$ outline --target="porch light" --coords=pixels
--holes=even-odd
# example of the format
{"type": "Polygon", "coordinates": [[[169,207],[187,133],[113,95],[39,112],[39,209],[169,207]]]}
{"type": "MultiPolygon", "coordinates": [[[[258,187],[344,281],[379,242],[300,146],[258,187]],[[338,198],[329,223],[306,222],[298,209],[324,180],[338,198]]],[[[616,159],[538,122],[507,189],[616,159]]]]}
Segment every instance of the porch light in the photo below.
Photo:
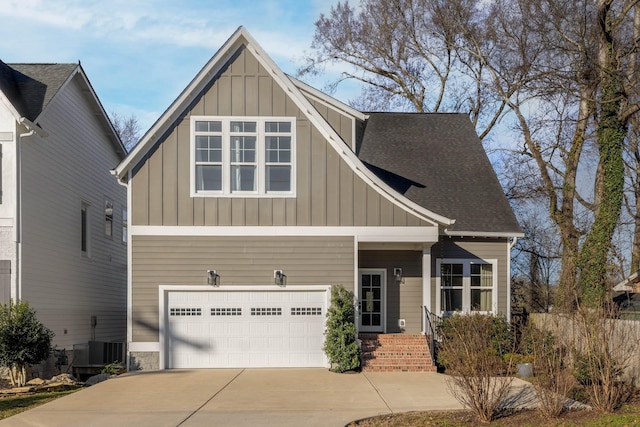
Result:
{"type": "Polygon", "coordinates": [[[274,270],[274,281],[276,285],[282,287],[286,286],[286,276],[283,272],[283,270],[274,270]]]}
{"type": "Polygon", "coordinates": [[[215,270],[207,270],[207,281],[208,285],[215,287],[219,287],[220,285],[219,281],[220,277],[217,273],[217,271],[215,270]]]}
{"type": "Polygon", "coordinates": [[[395,280],[399,283],[401,283],[403,278],[402,272],[402,268],[396,268],[398,267],[394,268],[394,274],[395,280]]]}

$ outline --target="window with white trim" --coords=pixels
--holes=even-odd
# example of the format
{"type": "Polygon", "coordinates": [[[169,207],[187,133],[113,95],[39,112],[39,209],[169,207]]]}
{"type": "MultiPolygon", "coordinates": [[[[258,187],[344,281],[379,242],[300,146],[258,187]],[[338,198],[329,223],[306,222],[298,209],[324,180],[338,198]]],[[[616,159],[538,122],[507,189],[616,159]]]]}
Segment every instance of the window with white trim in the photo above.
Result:
{"type": "Polygon", "coordinates": [[[89,203],[83,201],[81,204],[81,222],[80,226],[81,236],[81,240],[80,244],[81,248],[81,252],[84,257],[90,257],[90,221],[89,217],[90,211],[89,207],[90,207],[89,203]]]}
{"type": "Polygon", "coordinates": [[[436,309],[439,315],[448,315],[456,313],[474,313],[497,314],[497,260],[461,259],[437,259],[436,264],[436,280],[437,284],[436,309]]]}
{"type": "Polygon", "coordinates": [[[122,243],[126,244],[128,240],[128,216],[127,209],[123,207],[121,210],[122,218],[122,222],[121,239],[122,243]]]}
{"type": "Polygon", "coordinates": [[[113,202],[107,199],[105,202],[105,236],[111,238],[113,235],[114,211],[113,202]]]}
{"type": "Polygon", "coordinates": [[[295,118],[271,117],[222,117],[192,116],[191,121],[191,134],[192,172],[191,187],[193,196],[294,196],[295,142],[295,118]]]}

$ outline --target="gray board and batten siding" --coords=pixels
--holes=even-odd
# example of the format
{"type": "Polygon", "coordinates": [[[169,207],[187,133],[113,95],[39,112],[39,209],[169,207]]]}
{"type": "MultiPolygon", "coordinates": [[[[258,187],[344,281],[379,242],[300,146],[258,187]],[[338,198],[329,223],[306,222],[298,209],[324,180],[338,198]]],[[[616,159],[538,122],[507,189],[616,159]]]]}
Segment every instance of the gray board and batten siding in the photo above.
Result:
{"type": "MultiPolygon", "coordinates": [[[[432,225],[392,203],[360,178],[330,145],[271,76],[247,49],[241,48],[200,95],[191,107],[155,145],[134,171],[132,179],[132,225],[175,226],[428,226],[432,225]],[[296,117],[296,197],[274,197],[252,198],[230,197],[190,197],[190,115],[207,116],[271,116],[296,117]]],[[[345,129],[346,117],[332,117],[334,125],[340,127],[340,133],[350,141],[351,133],[345,129]]]]}
{"type": "Polygon", "coordinates": [[[273,286],[273,269],[281,269],[286,273],[288,287],[304,285],[327,285],[340,284],[353,291],[354,237],[266,237],[254,236],[250,237],[178,236],[132,236],[133,271],[132,279],[135,284],[132,291],[133,309],[133,341],[144,342],[155,342],[159,341],[158,284],[181,285],[206,285],[206,270],[216,267],[222,286],[246,285],[257,286],[273,286]]]}
{"type": "Polygon", "coordinates": [[[386,332],[391,333],[401,333],[398,323],[398,319],[405,319],[406,325],[403,332],[412,333],[419,333],[423,330],[422,321],[422,251],[408,250],[359,250],[358,268],[386,269],[386,332]],[[395,279],[393,273],[396,267],[402,268],[403,280],[399,284],[395,279]]]}

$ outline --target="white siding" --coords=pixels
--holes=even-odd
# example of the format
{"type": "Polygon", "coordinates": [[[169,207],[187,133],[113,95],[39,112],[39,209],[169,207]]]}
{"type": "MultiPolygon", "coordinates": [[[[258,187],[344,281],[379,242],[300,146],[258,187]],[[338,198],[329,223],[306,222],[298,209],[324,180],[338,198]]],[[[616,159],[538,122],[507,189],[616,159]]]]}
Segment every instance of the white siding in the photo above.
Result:
{"type": "Polygon", "coordinates": [[[49,135],[45,138],[34,136],[22,140],[22,181],[23,235],[22,244],[23,296],[36,310],[41,321],[55,332],[55,344],[61,348],[70,348],[73,344],[87,342],[91,337],[91,315],[97,315],[96,340],[126,340],[126,247],[121,241],[121,206],[126,206],[126,189],[118,184],[109,171],[120,161],[90,105],[87,91],[83,91],[76,76],[50,103],[39,123],[49,135]],[[90,204],[89,215],[90,257],[84,257],[81,252],[81,206],[83,202],[90,204]],[[114,203],[114,232],[112,238],[106,237],[104,231],[104,209],[105,197],[114,203]]]}
{"type": "MultiPolygon", "coordinates": [[[[16,238],[14,224],[15,224],[16,164],[15,151],[17,134],[16,129],[16,123],[15,119],[8,109],[0,102],[0,222],[0,260],[9,260],[12,271],[15,271],[16,259],[16,238]]],[[[16,279],[15,274],[11,274],[11,289],[15,291],[16,279]]],[[[11,297],[15,297],[14,293],[11,297]]]]}

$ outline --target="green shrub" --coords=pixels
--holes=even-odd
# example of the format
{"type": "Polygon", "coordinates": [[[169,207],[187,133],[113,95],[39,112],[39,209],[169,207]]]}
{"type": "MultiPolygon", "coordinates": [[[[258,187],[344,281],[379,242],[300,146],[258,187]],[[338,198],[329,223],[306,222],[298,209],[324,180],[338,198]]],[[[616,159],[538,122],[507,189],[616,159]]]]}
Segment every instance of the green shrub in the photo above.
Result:
{"type": "Polygon", "coordinates": [[[39,363],[47,358],[51,351],[51,343],[54,333],[43,325],[36,317],[36,312],[29,306],[28,302],[10,302],[0,306],[0,365],[10,368],[12,386],[24,386],[26,381],[26,366],[39,363]]]}
{"type": "Polygon", "coordinates": [[[503,317],[473,314],[448,317],[443,320],[440,331],[442,339],[439,347],[438,360],[448,373],[447,384],[454,397],[465,406],[473,411],[480,421],[487,423],[494,419],[503,409],[513,378],[504,376],[507,366],[504,361],[505,355],[513,352],[512,336],[507,322],[503,317]]]}
{"type": "Polygon", "coordinates": [[[125,372],[125,368],[119,361],[115,361],[111,363],[106,365],[105,365],[101,372],[101,373],[111,375],[117,375],[121,374],[125,372]]]}
{"type": "Polygon", "coordinates": [[[348,291],[341,285],[336,285],[332,287],[332,302],[327,314],[327,328],[325,334],[325,341],[323,349],[329,360],[332,365],[332,370],[336,372],[344,372],[358,369],[360,366],[361,350],[357,341],[357,332],[355,322],[355,314],[354,297],[352,292],[348,291]]]}

